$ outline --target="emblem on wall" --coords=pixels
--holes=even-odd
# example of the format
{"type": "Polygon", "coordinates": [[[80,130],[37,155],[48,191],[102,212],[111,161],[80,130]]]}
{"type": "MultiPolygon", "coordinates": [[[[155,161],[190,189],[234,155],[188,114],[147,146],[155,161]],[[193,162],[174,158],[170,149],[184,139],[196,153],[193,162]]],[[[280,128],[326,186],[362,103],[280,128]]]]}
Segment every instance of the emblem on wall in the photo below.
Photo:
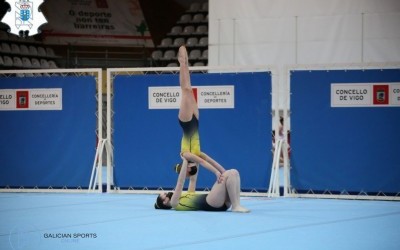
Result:
{"type": "Polygon", "coordinates": [[[39,27],[47,22],[47,20],[39,9],[39,6],[45,1],[43,0],[7,0],[5,1],[9,3],[10,7],[8,11],[2,20],[2,22],[6,24],[10,27],[9,32],[18,36],[24,37],[36,35],[36,34],[40,33],[39,27]]]}

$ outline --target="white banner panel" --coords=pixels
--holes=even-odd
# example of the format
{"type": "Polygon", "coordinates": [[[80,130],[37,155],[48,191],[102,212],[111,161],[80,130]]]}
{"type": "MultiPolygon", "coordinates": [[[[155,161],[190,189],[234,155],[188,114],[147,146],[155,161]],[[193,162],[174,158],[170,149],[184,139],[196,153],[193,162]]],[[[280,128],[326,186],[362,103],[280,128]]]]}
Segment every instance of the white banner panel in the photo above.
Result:
{"type": "Polygon", "coordinates": [[[400,83],[398,84],[392,84],[388,87],[390,87],[389,92],[390,95],[389,98],[391,105],[398,106],[400,106],[400,83]]]}
{"type": "Polygon", "coordinates": [[[148,90],[149,105],[149,109],[174,109],[178,108],[179,110],[179,106],[181,99],[181,92],[180,87],[149,87],[148,90]]]}
{"type": "MultiPolygon", "coordinates": [[[[195,98],[197,100],[199,108],[207,109],[227,109],[234,108],[235,101],[234,96],[234,85],[223,85],[221,86],[202,86],[192,87],[195,98]]],[[[180,87],[173,86],[171,87],[149,87],[148,91],[149,109],[179,109],[180,104],[181,100],[181,91],[180,87]]]]}
{"type": "Polygon", "coordinates": [[[0,111],[4,111],[33,110],[62,110],[62,88],[53,88],[51,89],[0,89],[0,111]]]}
{"type": "Polygon", "coordinates": [[[377,83],[373,84],[369,83],[357,83],[341,84],[331,83],[331,107],[387,107],[400,106],[400,83],[377,83]]]}
{"type": "Polygon", "coordinates": [[[55,1],[47,1],[42,5],[49,24],[44,26],[43,33],[46,43],[57,44],[96,45],[105,45],[109,44],[116,45],[142,46],[144,45],[150,47],[154,46],[140,5],[139,0],[120,0],[116,1],[106,0],[59,0],[55,1]]]}

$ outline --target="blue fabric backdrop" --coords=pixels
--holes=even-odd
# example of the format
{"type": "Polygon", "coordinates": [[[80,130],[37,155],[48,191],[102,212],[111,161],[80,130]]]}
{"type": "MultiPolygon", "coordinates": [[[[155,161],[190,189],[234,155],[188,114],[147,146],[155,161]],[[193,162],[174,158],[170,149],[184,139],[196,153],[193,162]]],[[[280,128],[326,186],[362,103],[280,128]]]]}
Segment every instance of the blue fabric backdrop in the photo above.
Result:
{"type": "MultiPolygon", "coordinates": [[[[148,110],[148,86],[179,86],[179,80],[178,75],[168,74],[158,75],[117,76],[114,81],[114,160],[115,164],[114,175],[116,185],[123,188],[131,187],[138,188],[174,188],[178,176],[172,169],[175,164],[180,162],[180,144],[182,132],[178,122],[178,109],[160,110],[148,110]]],[[[252,73],[192,74],[192,86],[229,85],[234,85],[235,91],[235,109],[200,109],[200,134],[202,150],[218,161],[226,168],[235,168],[240,171],[242,179],[242,189],[266,190],[269,184],[271,161],[271,77],[269,72],[252,73]]],[[[201,189],[212,186],[215,181],[215,175],[202,168],[200,170],[197,187],[201,189]]]]}
{"type": "Polygon", "coordinates": [[[299,190],[308,190],[340,192],[344,190],[351,192],[377,192],[396,193],[400,191],[400,132],[400,107],[371,107],[331,108],[331,83],[381,83],[400,82],[400,69],[395,69],[375,70],[334,70],[292,71],[291,76],[291,138],[291,162],[292,166],[291,179],[293,187],[299,190]]]}
{"type": "Polygon", "coordinates": [[[97,109],[96,94],[96,82],[94,77],[48,77],[0,78],[0,89],[7,89],[60,88],[62,88],[63,110],[39,111],[0,111],[0,186],[23,187],[64,187],[85,187],[89,186],[90,176],[95,155],[97,118],[95,114],[97,109]]]}

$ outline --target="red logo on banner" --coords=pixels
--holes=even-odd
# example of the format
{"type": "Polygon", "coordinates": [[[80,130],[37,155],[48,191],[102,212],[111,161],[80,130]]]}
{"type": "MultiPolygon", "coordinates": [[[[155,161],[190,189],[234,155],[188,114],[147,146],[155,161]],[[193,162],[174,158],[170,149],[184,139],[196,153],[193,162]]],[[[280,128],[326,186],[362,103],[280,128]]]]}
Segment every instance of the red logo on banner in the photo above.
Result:
{"type": "Polygon", "coordinates": [[[387,85],[374,85],[373,88],[373,104],[378,105],[385,105],[389,104],[389,86],[387,85]]]}
{"type": "Polygon", "coordinates": [[[16,99],[17,97],[16,104],[16,108],[29,108],[29,91],[16,91],[16,99]]]}
{"type": "Polygon", "coordinates": [[[192,90],[194,97],[197,103],[197,88],[192,88],[192,90]]]}

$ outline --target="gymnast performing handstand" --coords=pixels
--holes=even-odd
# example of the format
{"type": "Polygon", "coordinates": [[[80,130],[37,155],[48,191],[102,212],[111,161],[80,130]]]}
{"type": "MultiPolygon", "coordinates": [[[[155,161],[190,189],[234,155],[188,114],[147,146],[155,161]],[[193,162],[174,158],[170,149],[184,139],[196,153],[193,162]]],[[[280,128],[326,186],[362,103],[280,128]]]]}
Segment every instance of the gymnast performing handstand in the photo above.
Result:
{"type": "MultiPolygon", "coordinates": [[[[213,159],[200,150],[199,125],[199,109],[192,90],[190,79],[187,50],[185,46],[180,46],[178,54],[178,59],[180,66],[180,71],[179,78],[182,95],[178,117],[180,125],[183,131],[183,135],[181,143],[181,156],[188,160],[187,176],[190,176],[190,182],[188,190],[194,192],[196,184],[198,172],[198,166],[202,165],[216,175],[218,182],[221,182],[221,175],[226,171],[223,167],[213,159]]],[[[178,174],[181,170],[182,164],[178,164],[174,167],[178,174]]]]}
{"type": "Polygon", "coordinates": [[[183,162],[182,165],[174,192],[162,193],[158,196],[154,205],[155,209],[170,209],[172,208],[178,211],[226,211],[231,207],[231,212],[240,212],[245,213],[251,211],[240,204],[240,175],[238,171],[234,169],[228,170],[221,174],[218,179],[214,184],[211,190],[208,194],[200,194],[192,192],[182,193],[186,177],[186,173],[188,165],[188,160],[182,157],[183,162]]]}

